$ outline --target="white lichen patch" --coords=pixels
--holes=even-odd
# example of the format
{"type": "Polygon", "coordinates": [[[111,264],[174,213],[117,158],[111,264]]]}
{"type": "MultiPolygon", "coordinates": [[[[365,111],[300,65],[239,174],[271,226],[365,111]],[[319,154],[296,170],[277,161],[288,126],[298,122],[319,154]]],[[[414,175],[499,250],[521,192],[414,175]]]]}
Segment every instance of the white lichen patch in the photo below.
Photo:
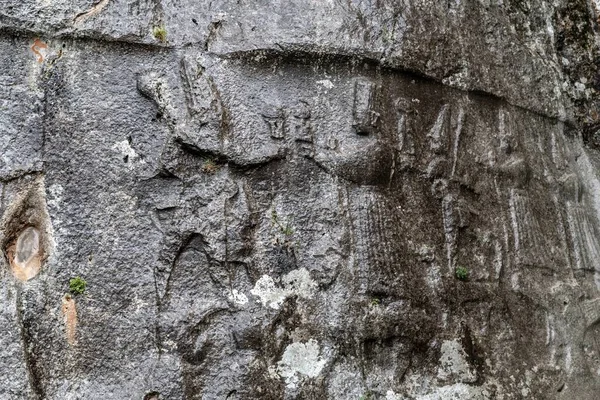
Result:
{"type": "Polygon", "coordinates": [[[129,156],[132,160],[137,157],[137,154],[131,146],[127,140],[123,140],[114,144],[112,148],[115,150],[119,151],[123,156],[129,156]]]}
{"type": "Polygon", "coordinates": [[[113,144],[112,149],[120,153],[121,156],[127,160],[127,163],[130,169],[134,167],[134,162],[139,160],[140,158],[133,148],[131,146],[128,140],[124,140],[113,144]]]}
{"type": "Polygon", "coordinates": [[[268,306],[275,309],[278,309],[285,299],[286,295],[284,290],[276,287],[274,280],[268,275],[263,275],[256,283],[254,287],[250,292],[254,296],[258,297],[263,306],[268,306]]]}
{"type": "Polygon", "coordinates": [[[298,342],[290,344],[285,350],[281,360],[277,363],[277,367],[272,371],[275,375],[284,379],[288,388],[294,388],[300,381],[306,377],[310,378],[314,378],[318,377],[327,361],[320,357],[320,348],[317,341],[310,339],[307,343],[298,342]]]}
{"type": "Polygon", "coordinates": [[[321,85],[325,88],[327,89],[331,89],[335,87],[335,85],[328,79],[323,79],[325,80],[320,80],[316,82],[317,84],[321,85]]]}
{"type": "Polygon", "coordinates": [[[248,298],[247,297],[244,293],[240,292],[236,289],[233,289],[228,295],[228,299],[234,303],[240,305],[244,305],[248,302],[248,298]]]}
{"type": "Polygon", "coordinates": [[[428,394],[416,397],[417,400],[485,400],[490,398],[490,394],[486,390],[479,387],[467,385],[459,382],[458,384],[450,385],[437,388],[435,390],[428,394]]]}
{"type": "Polygon", "coordinates": [[[274,309],[278,309],[287,297],[294,296],[307,299],[313,296],[317,288],[317,284],[311,279],[309,271],[304,268],[301,268],[290,272],[283,277],[282,282],[283,287],[278,287],[273,279],[267,275],[263,275],[256,283],[254,287],[250,292],[254,296],[258,297],[263,306],[268,306],[274,309]]]}
{"type": "Polygon", "coordinates": [[[442,381],[454,381],[471,383],[476,381],[476,376],[473,372],[467,360],[467,356],[462,346],[458,340],[447,340],[442,343],[441,350],[441,356],[439,362],[437,377],[442,381]]]}
{"type": "Polygon", "coordinates": [[[465,90],[468,88],[469,77],[470,79],[468,67],[463,67],[462,70],[443,79],[442,82],[446,85],[457,88],[465,90]]]}

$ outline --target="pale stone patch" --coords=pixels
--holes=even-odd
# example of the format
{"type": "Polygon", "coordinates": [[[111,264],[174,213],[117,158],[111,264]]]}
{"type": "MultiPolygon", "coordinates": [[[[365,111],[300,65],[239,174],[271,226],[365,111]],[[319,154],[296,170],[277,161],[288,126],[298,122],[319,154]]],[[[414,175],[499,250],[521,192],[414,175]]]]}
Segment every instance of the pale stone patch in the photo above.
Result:
{"type": "Polygon", "coordinates": [[[111,0],[101,0],[93,6],[88,10],[77,15],[74,20],[74,24],[78,24],[84,21],[89,18],[94,16],[101,12],[108,4],[111,0]]]}
{"type": "Polygon", "coordinates": [[[32,227],[27,227],[19,236],[16,245],[15,263],[19,265],[23,265],[27,263],[34,257],[39,253],[40,236],[38,230],[32,227]]]}
{"type": "Polygon", "coordinates": [[[128,157],[128,165],[130,169],[134,167],[134,161],[137,161],[139,158],[138,154],[135,151],[131,146],[128,140],[124,140],[113,144],[112,149],[119,152],[124,157],[128,157]]]}
{"type": "Polygon", "coordinates": [[[48,206],[52,207],[56,209],[60,209],[60,202],[62,201],[62,197],[64,190],[64,189],[61,185],[57,184],[52,184],[48,189],[48,190],[50,197],[47,201],[48,206]]]}
{"type": "Polygon", "coordinates": [[[120,151],[123,156],[129,156],[131,160],[132,159],[136,158],[137,154],[131,146],[127,140],[123,140],[114,144],[112,148],[115,150],[120,151]]]}
{"type": "Polygon", "coordinates": [[[149,306],[149,304],[138,297],[137,294],[136,294],[132,302],[132,303],[135,308],[135,313],[138,314],[142,311],[149,306]]]}
{"type": "Polygon", "coordinates": [[[40,241],[40,233],[36,228],[28,227],[20,234],[15,244],[11,245],[7,250],[7,254],[10,262],[11,268],[15,277],[22,281],[28,281],[37,275],[41,268],[40,241]]]}
{"type": "Polygon", "coordinates": [[[163,341],[163,347],[171,349],[173,351],[177,350],[178,346],[176,341],[169,339],[167,339],[163,341]]]}
{"type": "Polygon", "coordinates": [[[452,385],[444,386],[437,388],[433,392],[420,396],[416,397],[416,400],[485,400],[490,398],[489,394],[486,390],[479,387],[467,385],[462,383],[452,385]]]}
{"type": "Polygon", "coordinates": [[[356,363],[345,361],[336,362],[328,372],[328,379],[329,383],[328,388],[328,398],[333,399],[359,399],[365,392],[365,387],[362,385],[356,385],[362,378],[362,372],[356,363]]]}
{"type": "Polygon", "coordinates": [[[302,298],[312,298],[317,288],[317,284],[311,279],[309,271],[305,268],[296,269],[291,271],[286,275],[282,279],[285,291],[286,291],[288,296],[292,295],[296,295],[302,298]]]}
{"type": "Polygon", "coordinates": [[[457,380],[460,382],[476,382],[476,377],[467,360],[467,356],[461,344],[456,340],[447,340],[442,343],[441,350],[441,356],[439,362],[437,377],[442,381],[453,380],[457,380]]]}

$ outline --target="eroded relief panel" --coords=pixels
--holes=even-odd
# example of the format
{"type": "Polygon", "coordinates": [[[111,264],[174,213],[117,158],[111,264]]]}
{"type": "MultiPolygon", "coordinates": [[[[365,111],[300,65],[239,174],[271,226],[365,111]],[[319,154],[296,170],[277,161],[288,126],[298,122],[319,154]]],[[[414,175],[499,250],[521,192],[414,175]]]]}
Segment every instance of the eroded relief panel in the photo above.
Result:
{"type": "Polygon", "coordinates": [[[454,90],[427,79],[349,59],[255,52],[217,56],[191,48],[164,51],[156,61],[148,50],[124,47],[111,61],[111,72],[122,70],[121,55],[136,56],[136,67],[127,69],[126,84],[110,75],[86,74],[104,54],[79,48],[53,65],[46,89],[48,130],[43,155],[53,169],[48,175],[47,201],[52,219],[57,221],[57,252],[48,252],[50,235],[26,213],[10,219],[12,232],[3,243],[8,263],[27,296],[19,307],[26,310],[26,346],[35,352],[36,392],[48,398],[62,398],[62,382],[94,368],[105,368],[104,357],[127,352],[141,373],[123,378],[120,370],[110,370],[109,383],[90,380],[92,386],[125,382],[139,398],[344,398],[445,398],[456,394],[475,399],[498,398],[500,393],[529,393],[532,398],[550,398],[562,386],[566,393],[577,379],[593,379],[598,363],[598,215],[593,162],[566,123],[518,109],[493,96],[454,90]],[[36,288],[53,279],[57,282],[79,268],[89,275],[91,296],[75,300],[58,295],[55,310],[38,319],[33,307],[46,307],[36,288]],[[50,326],[61,327],[48,343],[45,347],[35,341],[50,326]],[[114,283],[108,278],[116,269],[137,284],[114,283]],[[63,350],[69,357],[64,371],[55,366],[54,354],[63,350]],[[74,91],[86,96],[86,109],[68,100],[74,91]],[[74,236],[88,243],[84,249],[61,245],[74,236]],[[79,197],[99,205],[91,211],[75,203],[79,197]],[[102,327],[115,325],[119,335],[104,338],[102,327]],[[107,178],[115,191],[87,183],[107,178]],[[65,79],[65,71],[80,71],[85,78],[65,79]],[[128,123],[116,123],[113,115],[128,115],[128,123]],[[115,101],[103,103],[95,99],[99,92],[115,101]],[[127,248],[144,248],[144,259],[127,248]],[[68,184],[58,184],[63,175],[71,177],[68,184]]]}
{"type": "MultiPolygon", "coordinates": [[[[203,327],[195,348],[198,359],[181,359],[192,392],[218,379],[200,366],[222,351],[243,351],[252,366],[247,374],[240,373],[232,385],[251,379],[280,380],[279,395],[295,397],[324,390],[309,372],[290,372],[281,355],[320,337],[313,367],[330,366],[327,379],[333,383],[344,378],[345,371],[363,368],[383,372],[387,361],[382,358],[391,350],[397,359],[395,372],[369,375],[362,385],[377,393],[428,394],[408,384],[426,377],[430,357],[439,350],[438,340],[445,335],[460,336],[465,353],[465,371],[444,372],[436,378],[440,385],[474,384],[483,378],[487,390],[505,379],[498,371],[527,357],[547,356],[548,367],[522,385],[536,391],[554,380],[568,382],[570,375],[584,371],[573,367],[573,361],[596,363],[596,349],[564,348],[583,326],[568,321],[580,318],[576,306],[562,316],[564,287],[553,287],[557,278],[570,279],[577,270],[594,271],[596,218],[588,204],[573,154],[578,138],[565,135],[564,123],[520,110],[492,97],[456,91],[403,73],[343,62],[321,63],[305,60],[275,60],[275,73],[251,56],[203,62],[210,67],[190,71],[187,58],[182,62],[184,95],[188,112],[179,116],[172,133],[179,145],[164,147],[162,159],[172,159],[174,153],[192,151],[199,172],[207,159],[218,162],[218,170],[202,177],[178,175],[187,188],[179,203],[200,203],[200,209],[165,213],[160,222],[170,226],[172,246],[183,248],[166,259],[174,275],[189,252],[200,250],[203,279],[222,288],[224,298],[189,320],[163,320],[171,333],[179,328],[188,342],[193,321],[203,327]],[[235,331],[233,342],[207,342],[222,348],[211,353],[201,350],[200,338],[225,328],[227,321],[244,320],[260,314],[255,324],[235,331]],[[222,212],[221,226],[207,227],[201,220],[205,212],[222,212]],[[224,193],[208,200],[200,193],[216,182],[222,182],[224,193]],[[501,351],[501,345],[523,349],[519,356],[501,351]],[[468,269],[468,282],[457,281],[457,269],[468,269]],[[347,317],[358,307],[365,311],[361,321],[347,317]],[[225,254],[217,249],[219,239],[227,242],[225,254]],[[175,227],[181,219],[188,221],[185,230],[175,227]],[[526,328],[527,338],[515,335],[526,328]],[[268,377],[260,375],[265,368],[271,371],[268,377]],[[358,354],[360,362],[347,357],[358,354]]],[[[186,304],[171,304],[176,298],[166,295],[162,307],[186,308],[186,304]]],[[[586,297],[598,298],[594,288],[586,284],[586,297]]],[[[177,170],[166,164],[160,167],[177,175],[177,170]]],[[[166,278],[173,285],[181,278],[166,278]]]]}

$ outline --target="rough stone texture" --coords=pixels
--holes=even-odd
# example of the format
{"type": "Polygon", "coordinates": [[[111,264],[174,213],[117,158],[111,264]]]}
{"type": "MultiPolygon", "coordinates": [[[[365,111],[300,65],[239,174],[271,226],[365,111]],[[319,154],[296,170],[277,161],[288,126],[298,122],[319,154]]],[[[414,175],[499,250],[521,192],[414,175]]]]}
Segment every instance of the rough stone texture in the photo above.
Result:
{"type": "Polygon", "coordinates": [[[600,390],[600,85],[596,2],[583,0],[394,0],[201,0],[0,0],[0,264],[0,399],[407,399],[596,399],[600,390]],[[24,282],[11,271],[11,257],[21,235],[34,227],[40,236],[32,260],[42,263],[39,273],[24,282]],[[68,295],[70,277],[84,277],[88,286],[84,295],[68,295]],[[456,268],[466,268],[468,280],[457,280],[456,268]]]}

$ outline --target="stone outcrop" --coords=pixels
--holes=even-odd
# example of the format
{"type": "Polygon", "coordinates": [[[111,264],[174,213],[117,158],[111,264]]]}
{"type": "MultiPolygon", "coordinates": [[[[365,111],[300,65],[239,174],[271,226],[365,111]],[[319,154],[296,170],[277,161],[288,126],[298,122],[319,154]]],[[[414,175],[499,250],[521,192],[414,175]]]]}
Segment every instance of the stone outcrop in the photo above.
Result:
{"type": "Polygon", "coordinates": [[[387,399],[596,399],[600,389],[600,61],[597,2],[584,0],[378,0],[44,0],[0,1],[0,302],[0,399],[387,399]],[[68,286],[72,277],[84,278],[84,294],[68,286]]]}

